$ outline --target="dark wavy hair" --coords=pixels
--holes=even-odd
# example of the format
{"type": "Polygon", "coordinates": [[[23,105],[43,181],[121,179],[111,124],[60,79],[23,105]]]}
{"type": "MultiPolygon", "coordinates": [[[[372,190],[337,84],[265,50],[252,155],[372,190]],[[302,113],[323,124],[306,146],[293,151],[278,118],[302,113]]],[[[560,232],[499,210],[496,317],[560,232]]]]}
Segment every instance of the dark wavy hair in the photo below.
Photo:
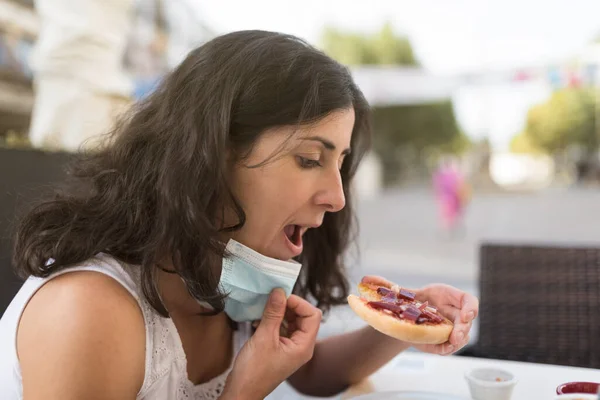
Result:
{"type": "Polygon", "coordinates": [[[310,124],[335,111],[353,107],[355,114],[350,153],[344,161],[341,171],[346,204],[342,211],[326,214],[322,226],[306,232],[304,252],[297,258],[304,266],[294,292],[305,297],[312,296],[321,309],[345,302],[349,289],[343,265],[343,254],[354,237],[351,182],[361,158],[370,145],[370,109],[363,95],[354,82],[348,69],[305,42],[293,36],[265,31],[240,31],[217,37],[191,52],[178,68],[165,78],[153,94],[133,107],[128,117],[118,125],[101,148],[79,154],[70,168],[69,178],[62,189],[33,208],[20,222],[16,234],[13,263],[20,275],[44,277],[104,252],[124,262],[141,266],[141,287],[148,302],[163,316],[168,315],[159,295],[156,283],[157,266],[167,255],[193,297],[222,311],[224,294],[219,293],[220,260],[224,255],[224,245],[219,239],[223,229],[219,224],[227,204],[236,211],[240,223],[225,229],[234,230],[244,226],[245,214],[227,184],[226,175],[232,161],[226,154],[233,154],[237,161],[249,153],[258,137],[268,128],[310,124]]]}

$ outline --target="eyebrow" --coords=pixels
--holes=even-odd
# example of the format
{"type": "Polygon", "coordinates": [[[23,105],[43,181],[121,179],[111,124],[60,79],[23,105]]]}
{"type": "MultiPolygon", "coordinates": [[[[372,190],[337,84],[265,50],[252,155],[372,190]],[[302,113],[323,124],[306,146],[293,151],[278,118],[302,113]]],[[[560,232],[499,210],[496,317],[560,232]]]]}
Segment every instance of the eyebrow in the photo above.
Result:
{"type": "MultiPolygon", "coordinates": [[[[327,150],[331,150],[332,151],[336,149],[336,146],[330,141],[322,137],[318,136],[312,136],[310,137],[306,137],[301,139],[303,140],[320,142],[327,150]]],[[[351,153],[351,148],[347,148],[342,151],[342,155],[347,155],[351,153]]]]}

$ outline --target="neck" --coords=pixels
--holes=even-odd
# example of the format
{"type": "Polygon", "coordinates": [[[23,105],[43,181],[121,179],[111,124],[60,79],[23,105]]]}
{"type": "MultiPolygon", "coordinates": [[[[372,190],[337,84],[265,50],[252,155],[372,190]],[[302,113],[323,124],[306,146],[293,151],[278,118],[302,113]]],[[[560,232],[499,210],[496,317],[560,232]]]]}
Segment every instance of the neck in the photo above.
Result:
{"type": "Polygon", "coordinates": [[[162,300],[176,328],[186,355],[188,378],[196,384],[205,382],[224,372],[229,366],[233,357],[232,340],[233,326],[224,312],[213,316],[201,315],[208,310],[200,306],[194,298],[189,294],[185,285],[178,275],[160,271],[158,275],[158,285],[162,300]]]}
{"type": "Polygon", "coordinates": [[[185,284],[177,274],[158,270],[157,283],[162,301],[171,316],[176,315],[180,317],[188,317],[197,316],[206,311],[189,293],[185,284]]]}

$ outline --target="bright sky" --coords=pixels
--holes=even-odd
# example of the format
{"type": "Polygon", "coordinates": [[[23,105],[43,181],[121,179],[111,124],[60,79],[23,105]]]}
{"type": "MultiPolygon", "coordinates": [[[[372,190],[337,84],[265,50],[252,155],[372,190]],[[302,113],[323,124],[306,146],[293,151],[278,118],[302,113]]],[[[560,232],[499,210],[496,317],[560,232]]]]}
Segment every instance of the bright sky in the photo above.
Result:
{"type": "Polygon", "coordinates": [[[577,54],[591,39],[600,35],[600,0],[360,0],[307,0],[297,1],[275,0],[187,0],[197,8],[200,16],[219,33],[243,29],[261,29],[279,31],[294,34],[317,44],[323,27],[328,24],[341,28],[367,32],[377,31],[385,21],[390,21],[396,30],[409,36],[419,58],[425,67],[436,73],[454,73],[492,67],[497,68],[537,65],[555,60],[563,60],[577,54]]]}
{"type": "MultiPolygon", "coordinates": [[[[218,33],[247,29],[262,29],[290,33],[304,38],[317,45],[324,26],[329,25],[344,29],[368,33],[377,31],[388,20],[397,32],[408,36],[419,59],[424,67],[437,74],[452,74],[464,72],[483,72],[487,69],[506,69],[563,63],[579,55],[591,40],[600,36],[600,0],[334,0],[304,0],[300,1],[272,0],[182,0],[193,4],[201,18],[218,33]]],[[[499,88],[463,90],[455,94],[454,103],[457,117],[464,131],[473,137],[488,136],[497,149],[506,149],[512,136],[522,130],[528,109],[534,104],[545,101],[551,90],[542,83],[512,86],[503,84],[499,88]]]]}

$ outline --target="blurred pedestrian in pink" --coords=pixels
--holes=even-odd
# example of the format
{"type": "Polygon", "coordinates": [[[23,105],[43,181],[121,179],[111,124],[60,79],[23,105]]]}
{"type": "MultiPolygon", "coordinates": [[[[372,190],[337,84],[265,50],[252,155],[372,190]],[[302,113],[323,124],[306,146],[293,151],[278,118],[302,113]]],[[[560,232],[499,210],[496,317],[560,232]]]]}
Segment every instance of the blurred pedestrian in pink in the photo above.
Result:
{"type": "Polygon", "coordinates": [[[439,167],[434,174],[433,179],[433,183],[440,212],[441,224],[446,231],[454,231],[460,223],[464,209],[469,199],[469,188],[458,166],[457,162],[448,158],[442,160],[439,167]]]}

